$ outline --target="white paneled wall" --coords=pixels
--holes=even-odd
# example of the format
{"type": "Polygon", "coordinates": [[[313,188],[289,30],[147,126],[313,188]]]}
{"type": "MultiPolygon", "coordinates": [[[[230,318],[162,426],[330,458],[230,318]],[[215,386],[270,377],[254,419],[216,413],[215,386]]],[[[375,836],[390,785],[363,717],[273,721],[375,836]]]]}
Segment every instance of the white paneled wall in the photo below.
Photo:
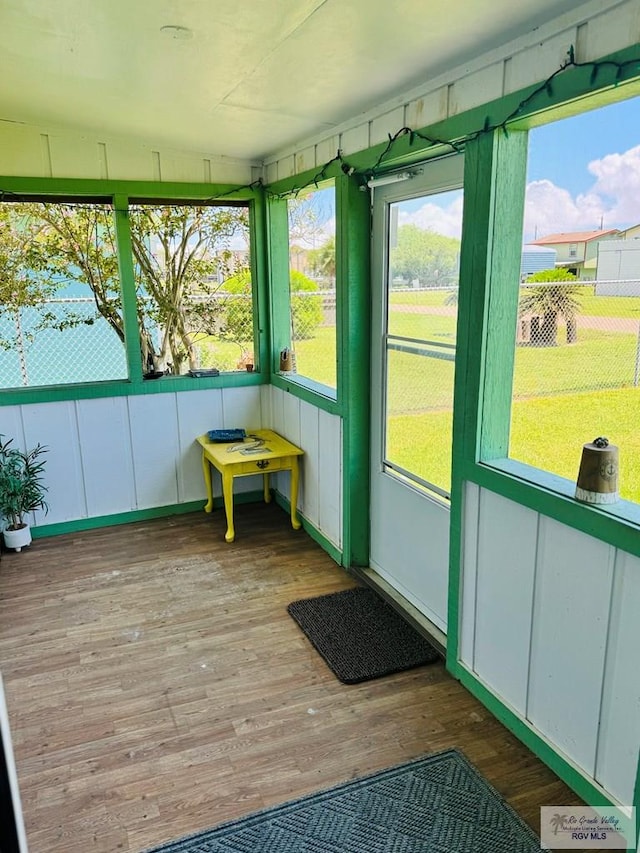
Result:
{"type": "MultiPolygon", "coordinates": [[[[263,393],[259,385],[246,388],[216,389],[178,393],[156,394],[0,407],[0,433],[15,440],[16,445],[25,448],[40,442],[49,448],[46,467],[49,514],[37,513],[36,524],[58,523],[179,504],[206,498],[199,450],[194,438],[210,429],[243,426],[258,428],[268,425],[262,414],[263,393]]],[[[243,477],[234,484],[235,492],[262,490],[262,477],[243,477]]],[[[214,495],[221,495],[219,478],[213,474],[214,495]]]]}
{"type": "MultiPolygon", "coordinates": [[[[342,547],[342,418],[322,411],[291,394],[270,386],[272,428],[305,451],[302,461],[301,482],[298,500],[298,509],[307,520],[328,540],[338,548],[342,547]]],[[[288,501],[290,498],[290,477],[286,471],[274,477],[277,489],[288,501]]]]}
{"type": "Polygon", "coordinates": [[[421,128],[539,82],[558,69],[566,59],[570,46],[574,46],[577,61],[591,61],[640,41],[640,4],[635,0],[592,0],[583,5],[505,45],[425,83],[332,130],[326,137],[303,140],[292,149],[283,150],[266,161],[266,178],[269,183],[305,169],[318,168],[335,156],[338,149],[346,156],[383,141],[402,127],[421,128]]]}
{"type": "Polygon", "coordinates": [[[640,640],[640,559],[468,482],[465,493],[460,656],[463,664],[541,735],[621,803],[631,804],[640,742],[640,670],[636,664],[640,640]]]}
{"type": "Polygon", "coordinates": [[[82,134],[45,127],[0,122],[0,175],[119,180],[195,182],[204,183],[216,182],[246,184],[261,175],[261,166],[249,161],[194,152],[184,152],[162,146],[147,145],[130,141],[82,134]]]}

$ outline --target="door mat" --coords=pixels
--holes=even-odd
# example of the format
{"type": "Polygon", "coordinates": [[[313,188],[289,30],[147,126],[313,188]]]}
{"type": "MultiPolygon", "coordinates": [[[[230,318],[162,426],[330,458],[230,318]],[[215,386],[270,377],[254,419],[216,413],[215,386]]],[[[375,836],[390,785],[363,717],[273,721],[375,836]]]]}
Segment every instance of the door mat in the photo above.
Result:
{"type": "Polygon", "coordinates": [[[368,587],[358,587],[288,604],[287,610],[340,681],[346,684],[355,684],[437,661],[441,656],[395,609],[368,587]]]}
{"type": "Polygon", "coordinates": [[[459,751],[452,749],[420,758],[364,778],[349,781],[331,789],[280,805],[155,848],[147,853],[306,853],[380,853],[387,850],[402,853],[540,853],[540,843],[534,833],[459,751]]]}

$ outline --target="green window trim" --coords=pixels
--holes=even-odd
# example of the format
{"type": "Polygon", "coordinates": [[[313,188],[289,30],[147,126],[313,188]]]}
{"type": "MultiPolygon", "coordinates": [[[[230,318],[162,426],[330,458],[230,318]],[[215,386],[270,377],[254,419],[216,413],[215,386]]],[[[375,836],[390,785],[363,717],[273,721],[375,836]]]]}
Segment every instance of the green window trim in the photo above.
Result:
{"type": "Polygon", "coordinates": [[[266,278],[264,192],[261,187],[238,187],[234,185],[166,182],[94,180],[78,179],[0,176],[0,201],[5,193],[9,200],[17,196],[26,195],[54,201],[80,201],[97,199],[113,204],[125,328],[125,349],[129,374],[127,379],[9,389],[0,391],[0,406],[111,397],[260,385],[269,383],[269,332],[266,278]],[[248,202],[250,217],[250,260],[252,279],[257,283],[253,290],[254,337],[258,369],[251,373],[235,371],[198,379],[187,376],[167,376],[152,382],[144,381],[139,355],[136,301],[128,210],[129,199],[142,199],[146,201],[179,202],[248,202]]]}
{"type": "Polygon", "coordinates": [[[333,389],[303,375],[281,373],[279,361],[282,350],[291,347],[290,333],[291,325],[289,246],[289,233],[287,197],[269,192],[266,206],[268,227],[268,258],[270,289],[271,341],[270,365],[271,369],[270,384],[332,414],[344,414],[341,367],[344,335],[342,330],[344,313],[344,263],[340,265],[345,252],[340,232],[340,223],[343,217],[348,218],[348,212],[339,208],[340,187],[341,182],[339,177],[335,182],[336,198],[336,328],[337,388],[333,389]]]}

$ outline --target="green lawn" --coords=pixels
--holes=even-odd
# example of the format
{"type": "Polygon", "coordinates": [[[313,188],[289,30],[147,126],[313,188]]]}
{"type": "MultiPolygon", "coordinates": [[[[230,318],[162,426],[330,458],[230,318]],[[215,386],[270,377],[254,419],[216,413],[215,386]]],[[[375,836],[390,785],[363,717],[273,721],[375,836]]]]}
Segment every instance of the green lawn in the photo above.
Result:
{"type": "Polygon", "coordinates": [[[336,326],[321,326],[317,330],[314,338],[295,342],[295,348],[297,372],[301,375],[333,388],[337,388],[336,341],[336,326]]]}
{"type": "MultiPolygon", "coordinates": [[[[620,465],[619,488],[622,498],[640,503],[640,431],[637,426],[640,409],[640,388],[572,394],[515,402],[512,408],[510,457],[514,459],[576,481],[583,445],[599,435],[606,435],[619,449],[620,465]]],[[[391,460],[445,489],[450,490],[451,450],[451,410],[423,414],[398,416],[389,418],[387,452],[391,460]]]]}

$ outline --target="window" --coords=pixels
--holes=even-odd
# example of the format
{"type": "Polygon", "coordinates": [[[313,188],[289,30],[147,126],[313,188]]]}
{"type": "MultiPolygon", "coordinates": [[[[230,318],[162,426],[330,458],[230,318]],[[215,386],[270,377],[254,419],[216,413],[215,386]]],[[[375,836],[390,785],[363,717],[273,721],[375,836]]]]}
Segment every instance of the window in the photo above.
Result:
{"type": "Polygon", "coordinates": [[[166,371],[179,376],[191,370],[216,368],[221,371],[244,369],[255,364],[252,284],[250,266],[248,206],[235,203],[226,205],[162,204],[130,205],[130,220],[141,356],[144,371],[147,376],[166,371]]]}
{"type": "Polygon", "coordinates": [[[140,353],[140,376],[181,375],[192,370],[214,368],[220,371],[252,370],[257,367],[254,349],[254,300],[251,271],[248,203],[135,203],[128,208],[136,298],[123,298],[113,205],[109,199],[56,200],[18,196],[0,204],[0,388],[12,389],[129,379],[126,339],[128,304],[136,313],[138,340],[128,344],[130,360],[140,353]]]}
{"type": "Polygon", "coordinates": [[[569,247],[569,257],[574,260],[577,256],[577,245],[576,243],[572,243],[569,247]]]}
{"type": "Polygon", "coordinates": [[[509,456],[517,460],[576,482],[583,444],[603,435],[620,448],[620,497],[640,503],[640,432],[637,425],[640,408],[640,253],[625,236],[625,229],[640,223],[640,202],[632,179],[640,166],[640,135],[637,128],[638,97],[535,129],[530,134],[524,237],[525,244],[537,229],[538,235],[578,232],[601,232],[603,224],[614,233],[591,237],[588,247],[597,243],[607,251],[595,251],[580,275],[591,275],[592,281],[579,280],[566,269],[551,267],[530,277],[520,288],[512,399],[509,456]],[[622,256],[629,262],[624,278],[617,273],[622,256]],[[576,144],[576,140],[589,140],[588,146],[576,144]]]}
{"type": "Polygon", "coordinates": [[[127,378],[127,370],[124,343],[124,329],[112,207],[108,202],[80,203],[25,200],[0,204],[0,388],[32,387],[127,378]]]}
{"type": "Polygon", "coordinates": [[[393,202],[389,205],[388,264],[386,303],[385,358],[386,390],[384,462],[387,468],[440,496],[448,499],[451,485],[451,454],[461,222],[463,194],[461,189],[393,202]]]}
{"type": "Polygon", "coordinates": [[[335,397],[337,387],[336,286],[335,189],[332,184],[291,199],[287,203],[289,238],[289,290],[291,323],[290,334],[292,361],[291,367],[298,375],[322,386],[335,397]]]}

